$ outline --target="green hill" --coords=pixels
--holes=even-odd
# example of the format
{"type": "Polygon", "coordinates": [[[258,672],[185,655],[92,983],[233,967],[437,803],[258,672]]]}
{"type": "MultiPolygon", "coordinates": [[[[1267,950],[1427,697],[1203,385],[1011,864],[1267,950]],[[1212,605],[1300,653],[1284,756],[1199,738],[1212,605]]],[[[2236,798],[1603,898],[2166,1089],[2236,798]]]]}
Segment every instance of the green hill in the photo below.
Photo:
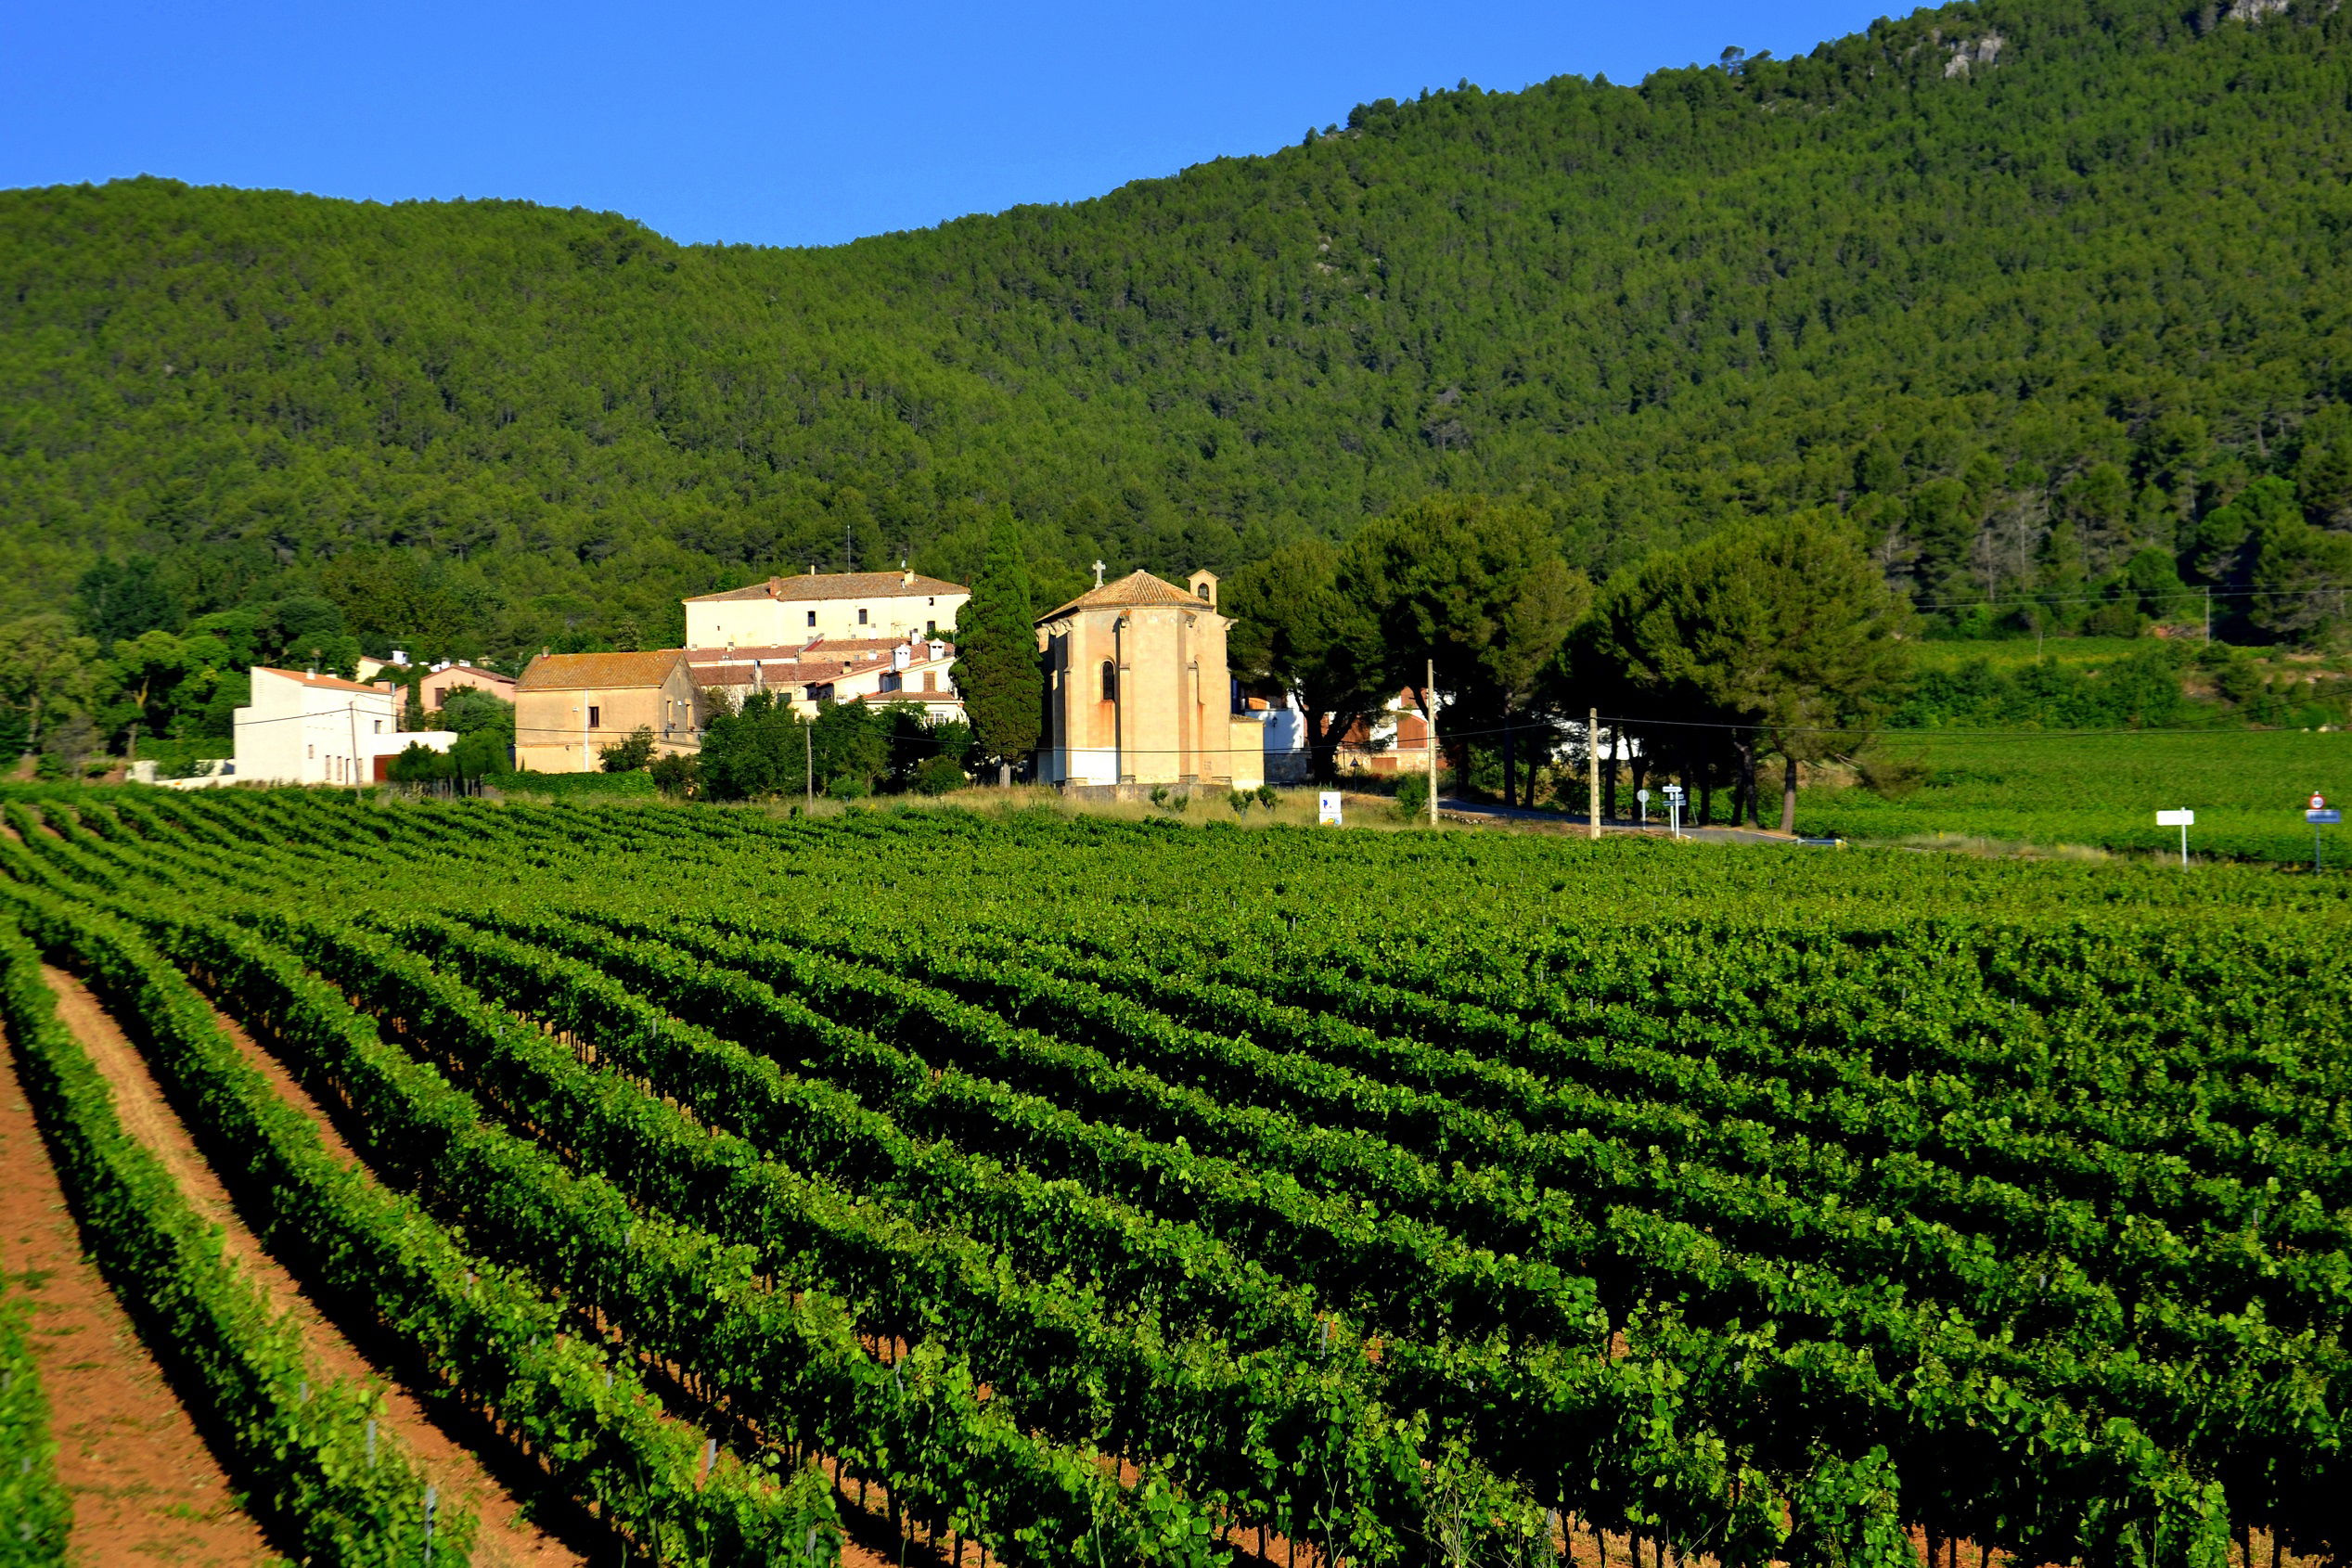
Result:
{"type": "Polygon", "coordinates": [[[335,598],[359,634],[469,653],[673,635],[676,595],[842,558],[968,572],[983,516],[1009,504],[1044,564],[1229,568],[1300,533],[1343,534],[1359,518],[1439,486],[1524,495],[1549,511],[1570,559],[1599,573],[1737,515],[1831,503],[1850,509],[1928,603],[2091,585],[2150,550],[2213,581],[2248,580],[2244,518],[2294,504],[2320,530],[2352,521],[2352,21],[2336,0],[1986,0],[1885,22],[1797,58],[1659,72],[1634,88],[1565,76],[1513,96],[1462,89],[1357,108],[1345,125],[1269,156],[1225,160],[1071,206],[1029,208],[816,251],[678,246],[619,216],[504,202],[366,204],[146,181],[0,193],[0,616],[57,605],[99,554],[152,556],[185,614],[303,590],[335,598]]]}

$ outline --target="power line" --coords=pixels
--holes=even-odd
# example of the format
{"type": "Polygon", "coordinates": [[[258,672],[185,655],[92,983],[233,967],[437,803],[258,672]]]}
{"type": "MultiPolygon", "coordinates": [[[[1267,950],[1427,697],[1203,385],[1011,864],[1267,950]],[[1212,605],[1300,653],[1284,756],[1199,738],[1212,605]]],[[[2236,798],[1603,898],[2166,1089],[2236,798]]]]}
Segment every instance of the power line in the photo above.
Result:
{"type": "Polygon", "coordinates": [[[2222,589],[2183,585],[2179,589],[2153,592],[2127,589],[2112,593],[2063,596],[2021,596],[2016,598],[1911,601],[1914,608],[1924,609],[2023,607],[2075,603],[2127,603],[2138,599],[2202,597],[2232,598],[2346,596],[2352,591],[2352,586],[2306,589],[2222,589]]]}
{"type": "MultiPolygon", "coordinates": [[[[2019,729],[1965,729],[1939,727],[1889,727],[1868,731],[1874,736],[1979,739],[2110,739],[2152,736],[2256,736],[2291,732],[2275,729],[2230,729],[2203,726],[2146,726],[2101,729],[2065,728],[2019,729]]],[[[1698,728],[1787,734],[1857,734],[1867,726],[1816,726],[1602,716],[1604,726],[1698,728]]]]}

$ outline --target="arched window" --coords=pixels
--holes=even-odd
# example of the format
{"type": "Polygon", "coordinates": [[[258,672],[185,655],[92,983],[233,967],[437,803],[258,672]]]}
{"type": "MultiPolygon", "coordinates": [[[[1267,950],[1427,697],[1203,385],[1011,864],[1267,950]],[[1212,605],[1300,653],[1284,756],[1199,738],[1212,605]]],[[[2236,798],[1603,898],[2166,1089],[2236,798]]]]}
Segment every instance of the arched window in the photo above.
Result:
{"type": "Polygon", "coordinates": [[[1107,701],[1115,701],[1118,697],[1118,683],[1117,669],[1114,660],[1105,659],[1101,665],[1101,699],[1107,701]]]}

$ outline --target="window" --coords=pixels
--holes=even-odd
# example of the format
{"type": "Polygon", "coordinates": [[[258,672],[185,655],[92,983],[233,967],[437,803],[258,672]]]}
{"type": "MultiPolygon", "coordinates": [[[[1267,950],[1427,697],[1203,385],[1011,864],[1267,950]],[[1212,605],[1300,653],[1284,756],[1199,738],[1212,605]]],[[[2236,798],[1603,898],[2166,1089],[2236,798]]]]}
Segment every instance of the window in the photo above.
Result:
{"type": "Polygon", "coordinates": [[[1196,585],[1196,596],[1204,602],[1210,598],[1210,592],[1208,585],[1204,582],[1196,585]]]}
{"type": "Polygon", "coordinates": [[[817,623],[817,612],[812,610],[806,612],[806,626],[814,628],[817,623]]]}
{"type": "Polygon", "coordinates": [[[308,759],[315,760],[315,745],[313,743],[306,747],[306,755],[308,759]]]}
{"type": "Polygon", "coordinates": [[[1118,696],[1117,684],[1117,667],[1112,660],[1104,660],[1101,665],[1101,700],[1108,701],[1115,701],[1118,696]]]}
{"type": "Polygon", "coordinates": [[[587,728],[596,729],[600,727],[600,707],[597,705],[590,705],[587,710],[587,728]]]}
{"type": "Polygon", "coordinates": [[[922,688],[926,693],[937,691],[935,672],[924,672],[922,688]]]}
{"type": "Polygon", "coordinates": [[[925,635],[927,639],[935,638],[937,635],[937,623],[935,620],[926,621],[926,630],[925,635]]]}
{"type": "Polygon", "coordinates": [[[857,611],[857,624],[864,625],[868,623],[868,613],[867,609],[861,607],[857,611]]]}
{"type": "Polygon", "coordinates": [[[374,733],[379,735],[383,733],[383,720],[378,719],[372,721],[374,733]]]}

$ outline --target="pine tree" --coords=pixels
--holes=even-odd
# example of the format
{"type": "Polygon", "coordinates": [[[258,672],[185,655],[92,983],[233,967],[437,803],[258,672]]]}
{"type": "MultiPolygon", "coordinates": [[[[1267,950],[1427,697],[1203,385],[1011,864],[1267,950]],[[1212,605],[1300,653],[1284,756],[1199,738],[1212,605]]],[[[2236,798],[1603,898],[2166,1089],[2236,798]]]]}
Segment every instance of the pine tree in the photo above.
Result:
{"type": "Polygon", "coordinates": [[[1013,766],[1035,749],[1041,734],[1042,691],[1035,627],[1035,613],[1016,526],[1009,513],[998,516],[991,527],[986,557],[972,585],[972,598],[958,616],[956,633],[959,653],[951,674],[970,719],[976,752],[997,762],[999,784],[1009,784],[1013,766]]]}

